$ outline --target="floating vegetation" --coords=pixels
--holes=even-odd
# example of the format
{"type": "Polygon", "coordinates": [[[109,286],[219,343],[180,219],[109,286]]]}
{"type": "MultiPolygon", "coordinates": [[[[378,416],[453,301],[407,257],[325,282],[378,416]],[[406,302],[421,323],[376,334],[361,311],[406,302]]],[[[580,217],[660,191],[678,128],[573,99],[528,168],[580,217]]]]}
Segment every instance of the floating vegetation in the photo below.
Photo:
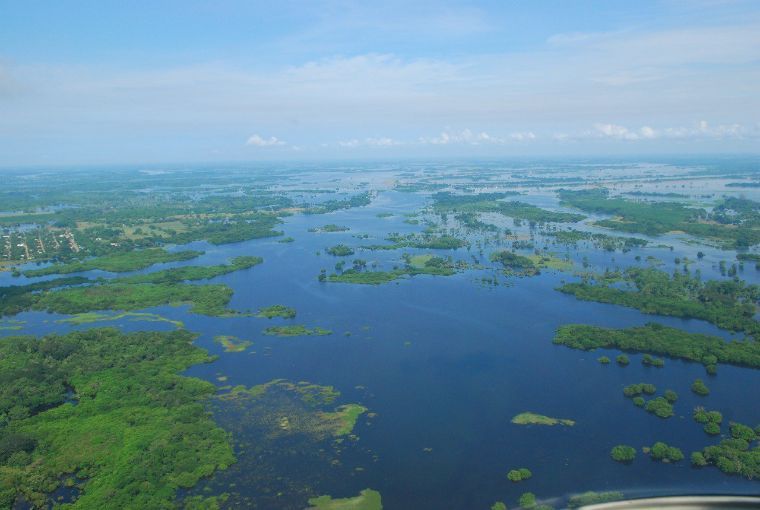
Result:
{"type": "Polygon", "coordinates": [[[214,337],[214,342],[221,344],[224,348],[226,352],[243,352],[252,345],[252,341],[240,339],[239,338],[231,335],[218,335],[214,337]]]}
{"type": "Polygon", "coordinates": [[[324,251],[327,253],[334,256],[341,256],[339,257],[354,255],[354,249],[344,244],[339,244],[334,246],[329,247],[324,251]]]}
{"type": "Polygon", "coordinates": [[[125,312],[119,313],[83,312],[68,318],[57,320],[58,323],[66,323],[78,325],[99,322],[120,320],[121,319],[128,319],[132,321],[159,322],[165,322],[170,324],[179,329],[185,328],[182,321],[170,319],[157,314],[145,312],[125,312]]]}
{"type": "Polygon", "coordinates": [[[530,412],[523,412],[512,418],[511,423],[519,425],[538,425],[553,426],[557,425],[570,426],[575,426],[575,420],[554,418],[530,412]]]}
{"type": "Polygon", "coordinates": [[[341,452],[360,448],[353,433],[358,419],[368,411],[365,407],[357,403],[339,403],[340,392],[331,386],[323,386],[304,381],[296,382],[277,379],[266,383],[250,387],[236,386],[210,400],[209,404],[215,420],[232,435],[235,441],[236,463],[192,491],[193,494],[228,493],[232,507],[251,507],[255,505],[262,508],[304,508],[306,501],[316,495],[313,488],[336,476],[348,476],[355,471],[355,465],[343,467],[344,458],[341,452]]]}
{"type": "Polygon", "coordinates": [[[328,233],[335,232],[341,232],[350,231],[350,227],[333,224],[328,224],[321,227],[316,227],[308,229],[309,232],[324,232],[328,233]]]}
{"type": "Polygon", "coordinates": [[[590,491],[576,495],[570,497],[568,503],[568,508],[576,508],[621,500],[624,498],[624,494],[620,492],[615,491],[599,492],[590,491]]]}
{"type": "Polygon", "coordinates": [[[358,496],[354,497],[338,499],[333,499],[330,495],[325,495],[309,499],[308,503],[311,505],[307,510],[382,510],[381,494],[371,489],[364,489],[358,496]]]}
{"type": "Polygon", "coordinates": [[[296,317],[296,309],[285,306],[283,305],[277,304],[271,306],[260,308],[255,316],[262,318],[267,318],[269,319],[277,317],[291,319],[296,317]]]}
{"type": "Polygon", "coordinates": [[[0,320],[0,332],[5,330],[10,331],[21,330],[26,323],[26,321],[21,320],[9,319],[0,320]]]}
{"type": "Polygon", "coordinates": [[[302,336],[320,336],[331,335],[333,331],[318,327],[318,326],[310,329],[302,325],[287,325],[283,326],[275,326],[267,327],[262,333],[266,335],[283,337],[302,336]]]}
{"type": "Polygon", "coordinates": [[[190,250],[174,252],[169,252],[161,248],[149,248],[149,249],[110,254],[78,262],[72,262],[61,264],[54,264],[43,268],[25,271],[25,277],[35,277],[56,274],[67,274],[98,269],[111,272],[127,272],[146,268],[157,263],[163,263],[189,260],[201,256],[203,252],[190,250]]]}

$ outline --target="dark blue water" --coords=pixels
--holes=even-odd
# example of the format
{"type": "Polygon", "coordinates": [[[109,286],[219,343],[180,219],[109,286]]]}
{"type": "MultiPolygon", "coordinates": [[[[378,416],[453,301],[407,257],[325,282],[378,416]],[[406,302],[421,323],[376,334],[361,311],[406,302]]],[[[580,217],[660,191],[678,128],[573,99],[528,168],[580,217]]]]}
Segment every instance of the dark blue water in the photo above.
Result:
{"type": "MultiPolygon", "coordinates": [[[[450,277],[417,276],[378,286],[319,283],[317,277],[322,267],[330,273],[339,259],[325,254],[324,248],[341,242],[355,247],[381,242],[389,232],[418,232],[425,226],[404,224],[402,215],[425,206],[426,196],[408,193],[382,193],[372,206],[330,214],[288,217],[281,229],[297,241],[283,245],[274,238],[222,246],[194,243],[181,247],[205,250],[201,258],[175,265],[223,263],[238,255],[260,255],[266,260],[262,265],[213,279],[234,288],[233,309],[249,310],[280,303],[298,309],[297,319],[211,318],[187,313],[187,307],[164,307],[148,310],[184,322],[187,329],[201,333],[197,343],[220,357],[213,363],[193,367],[187,373],[219,384],[256,385],[278,378],[335,386],[342,393],[339,403],[360,402],[378,416],[360,419],[355,430],[360,440],[343,446],[344,466],[330,471],[316,456],[310,460],[322,475],[312,481],[314,494],[354,495],[368,486],[381,492],[386,508],[487,508],[498,499],[513,505],[522,492],[532,491],[542,500],[588,490],[623,490],[627,495],[692,492],[760,492],[758,482],[724,475],[715,468],[692,469],[687,454],[719,440],[707,436],[690,415],[697,404],[723,412],[725,425],[731,419],[753,425],[760,423],[760,371],[721,365],[715,377],[708,377],[701,365],[668,359],[664,368],[646,368],[634,354],[628,367],[598,364],[596,357],[617,355],[617,351],[581,352],[551,344],[554,332],[562,324],[579,322],[611,327],[640,325],[653,320],[670,326],[732,338],[704,321],[657,317],[620,307],[581,301],[553,290],[572,275],[547,272],[533,278],[499,278],[502,286],[481,285],[481,277],[495,275],[493,270],[469,270],[450,277]],[[675,416],[664,421],[634,406],[621,392],[625,385],[645,381],[679,393],[675,416]],[[641,453],[632,465],[617,464],[608,457],[612,446],[622,443],[640,448],[661,440],[681,448],[688,459],[675,465],[654,463],[641,453]],[[266,326],[287,323],[324,327],[334,332],[331,336],[278,338],[261,334],[266,326]],[[509,421],[524,410],[577,421],[574,427],[516,426],[509,421]],[[254,341],[247,353],[226,353],[213,340],[214,335],[233,335],[254,341]],[[534,477],[518,485],[506,480],[507,470],[527,466],[534,477]],[[699,397],[688,391],[692,381],[701,376],[712,390],[708,397],[699,397]],[[350,226],[344,233],[309,233],[308,229],[329,223],[350,226]],[[394,213],[392,218],[377,218],[381,212],[394,213]]],[[[644,248],[624,254],[553,247],[579,261],[585,255],[596,269],[626,267],[651,255],[665,260],[664,270],[674,270],[674,256],[695,258],[696,249],[681,244],[675,248],[644,248]]],[[[25,331],[38,334],[88,327],[56,323],[63,317],[42,313],[24,313],[15,318],[27,321],[25,331]]],[[[387,269],[401,262],[401,253],[424,253],[419,250],[357,251],[356,256],[387,269]]],[[[109,321],[126,330],[173,328],[169,323],[109,321]]],[[[712,260],[704,260],[691,267],[700,267],[705,278],[719,277],[712,260]]],[[[234,467],[216,478],[230,484],[244,475],[234,467]]],[[[443,253],[469,262],[477,249],[443,253]]],[[[258,487],[234,489],[255,499],[258,487]]],[[[484,248],[484,261],[495,246],[484,248]]],[[[305,467],[292,465],[294,474],[305,467]]]]}

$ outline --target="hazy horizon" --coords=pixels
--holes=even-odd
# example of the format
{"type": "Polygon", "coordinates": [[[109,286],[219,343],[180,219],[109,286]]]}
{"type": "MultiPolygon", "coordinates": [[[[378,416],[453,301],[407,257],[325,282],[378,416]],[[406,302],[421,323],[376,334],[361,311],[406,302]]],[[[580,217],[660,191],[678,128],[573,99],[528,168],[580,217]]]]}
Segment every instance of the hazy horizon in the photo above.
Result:
{"type": "Polygon", "coordinates": [[[610,157],[757,154],[760,131],[760,3],[745,1],[674,1],[505,4],[501,2],[424,2],[409,6],[397,1],[380,7],[350,2],[284,2],[275,6],[257,2],[58,3],[46,4],[0,2],[0,167],[96,164],[154,164],[458,158],[610,157]]]}

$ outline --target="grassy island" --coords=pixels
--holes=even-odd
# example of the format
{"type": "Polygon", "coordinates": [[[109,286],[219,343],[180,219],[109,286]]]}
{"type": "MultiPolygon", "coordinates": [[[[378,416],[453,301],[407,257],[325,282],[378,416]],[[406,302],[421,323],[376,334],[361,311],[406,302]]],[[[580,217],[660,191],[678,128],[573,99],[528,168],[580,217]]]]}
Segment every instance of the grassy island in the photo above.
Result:
{"type": "Polygon", "coordinates": [[[673,446],[670,446],[663,442],[657,442],[650,447],[645,447],[644,452],[650,455],[652,459],[668,463],[671,462],[677,462],[683,460],[684,456],[682,451],[678,448],[673,446]]]}
{"type": "Polygon", "coordinates": [[[48,494],[70,479],[79,495],[75,506],[83,508],[172,508],[177,490],[191,487],[202,478],[230,465],[234,459],[228,434],[215,425],[203,407],[203,402],[217,391],[212,383],[178,375],[192,365],[209,361],[208,353],[192,345],[193,336],[187,331],[122,333],[115,329],[105,328],[39,338],[27,336],[5,338],[0,345],[0,414],[4,419],[1,430],[0,507],[10,507],[19,495],[37,507],[49,506],[48,494]]]}
{"type": "Polygon", "coordinates": [[[287,325],[285,326],[272,326],[267,328],[262,332],[266,335],[283,337],[302,336],[320,336],[331,335],[332,331],[318,327],[310,329],[302,325],[287,325]]]}
{"type": "Polygon", "coordinates": [[[203,252],[190,250],[175,252],[169,252],[161,248],[151,248],[147,249],[131,251],[106,255],[78,262],[71,262],[63,264],[55,264],[43,268],[25,271],[24,275],[28,277],[35,277],[56,274],[67,274],[88,271],[97,269],[112,272],[127,272],[146,268],[158,263],[175,262],[189,260],[201,256],[203,252]]]}
{"type": "Polygon", "coordinates": [[[621,329],[610,329],[587,325],[574,324],[561,326],[554,337],[554,343],[581,350],[593,350],[597,348],[616,348],[628,351],[658,354],[698,362],[710,367],[719,363],[760,368],[760,342],[754,340],[736,341],[726,341],[718,337],[689,332],[652,323],[643,326],[621,329]]]}
{"type": "Polygon", "coordinates": [[[215,284],[209,285],[173,284],[133,284],[103,283],[105,284],[82,287],[70,287],[39,294],[31,308],[37,310],[45,310],[58,313],[73,314],[101,310],[131,311],[156,306],[190,304],[192,313],[214,316],[227,316],[235,313],[226,308],[234,291],[225,285],[215,284]]]}
{"type": "Polygon", "coordinates": [[[532,473],[529,469],[525,468],[521,468],[517,469],[510,470],[507,474],[507,478],[511,481],[515,483],[530,479],[532,477],[532,473]]]}
{"type": "Polygon", "coordinates": [[[564,419],[554,418],[530,412],[523,412],[512,418],[511,423],[519,425],[538,425],[553,426],[557,425],[570,426],[575,426],[575,421],[568,419],[564,419]]]}
{"type": "Polygon", "coordinates": [[[343,244],[339,244],[334,246],[330,247],[325,250],[330,255],[343,257],[344,256],[349,256],[354,254],[354,250],[350,247],[343,244]]]}
{"type": "Polygon", "coordinates": [[[325,495],[309,499],[308,503],[311,505],[307,510],[382,510],[381,496],[379,492],[370,489],[366,489],[361,491],[359,495],[354,497],[335,499],[328,495],[325,495]]]}
{"type": "Polygon", "coordinates": [[[122,283],[150,283],[159,284],[203,280],[209,279],[233,272],[250,268],[263,263],[262,257],[248,256],[242,256],[232,259],[230,264],[226,265],[204,266],[185,266],[144,274],[120,278],[112,281],[122,283]]]}
{"type": "Polygon", "coordinates": [[[259,309],[256,315],[258,317],[271,319],[272,318],[278,317],[290,319],[295,318],[297,313],[295,309],[282,305],[278,304],[259,309]]]}
{"type": "Polygon", "coordinates": [[[636,454],[636,450],[632,447],[627,445],[618,445],[613,447],[610,454],[613,460],[623,463],[628,463],[632,462],[635,458],[636,454]]]}
{"type": "Polygon", "coordinates": [[[226,352],[244,352],[248,347],[252,345],[252,342],[248,340],[243,340],[231,335],[218,335],[214,337],[214,342],[221,344],[224,348],[226,352]]]}
{"type": "Polygon", "coordinates": [[[676,273],[671,276],[667,273],[653,268],[629,268],[624,275],[625,281],[631,288],[627,290],[602,284],[592,284],[587,281],[562,285],[558,290],[583,300],[614,304],[635,308],[645,313],[700,319],[707,321],[721,328],[733,331],[741,331],[760,339],[760,323],[754,319],[758,301],[760,301],[760,287],[756,285],[748,285],[741,281],[729,280],[713,280],[705,281],[687,274],[676,273]]]}
{"type": "Polygon", "coordinates": [[[760,233],[757,210],[760,204],[751,200],[736,198],[727,198],[710,213],[702,209],[692,208],[680,203],[667,201],[659,202],[636,201],[618,197],[610,197],[608,190],[599,188],[578,191],[560,190],[561,203],[589,212],[608,214],[614,218],[596,222],[597,225],[621,231],[651,235],[658,235],[675,231],[681,231],[700,238],[713,239],[726,248],[740,248],[752,246],[760,242],[760,233]]]}

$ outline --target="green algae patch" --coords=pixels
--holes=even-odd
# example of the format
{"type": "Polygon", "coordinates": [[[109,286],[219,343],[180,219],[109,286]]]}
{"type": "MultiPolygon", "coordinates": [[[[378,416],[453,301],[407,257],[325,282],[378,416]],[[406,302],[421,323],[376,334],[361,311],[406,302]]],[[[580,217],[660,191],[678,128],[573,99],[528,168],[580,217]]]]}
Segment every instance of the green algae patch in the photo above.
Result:
{"type": "Polygon", "coordinates": [[[61,319],[55,322],[61,323],[65,323],[77,325],[108,321],[113,321],[123,319],[127,319],[137,322],[141,321],[150,322],[166,322],[181,330],[184,326],[183,322],[167,318],[157,314],[145,312],[125,312],[113,314],[111,313],[89,312],[84,312],[65,319],[61,319]]]}
{"type": "Polygon", "coordinates": [[[277,304],[271,306],[260,308],[257,313],[256,317],[269,319],[277,317],[291,319],[296,317],[296,309],[285,306],[283,305],[277,304]]]}
{"type": "Polygon", "coordinates": [[[226,352],[243,352],[252,345],[252,341],[240,339],[239,338],[231,335],[218,335],[214,337],[214,342],[221,344],[224,348],[226,352]]]}
{"type": "Polygon", "coordinates": [[[524,412],[514,416],[511,422],[518,425],[538,425],[553,426],[557,425],[570,426],[575,426],[575,421],[568,419],[564,419],[554,418],[543,415],[530,412],[524,412]]]}
{"type": "Polygon", "coordinates": [[[320,327],[308,328],[303,325],[287,325],[285,326],[273,326],[266,328],[262,333],[266,335],[283,337],[304,336],[320,336],[331,335],[332,331],[320,327]]]}
{"type": "Polygon", "coordinates": [[[370,489],[364,489],[358,496],[354,497],[335,499],[328,495],[319,496],[308,500],[310,507],[306,510],[382,510],[381,494],[377,491],[370,489]]]}

